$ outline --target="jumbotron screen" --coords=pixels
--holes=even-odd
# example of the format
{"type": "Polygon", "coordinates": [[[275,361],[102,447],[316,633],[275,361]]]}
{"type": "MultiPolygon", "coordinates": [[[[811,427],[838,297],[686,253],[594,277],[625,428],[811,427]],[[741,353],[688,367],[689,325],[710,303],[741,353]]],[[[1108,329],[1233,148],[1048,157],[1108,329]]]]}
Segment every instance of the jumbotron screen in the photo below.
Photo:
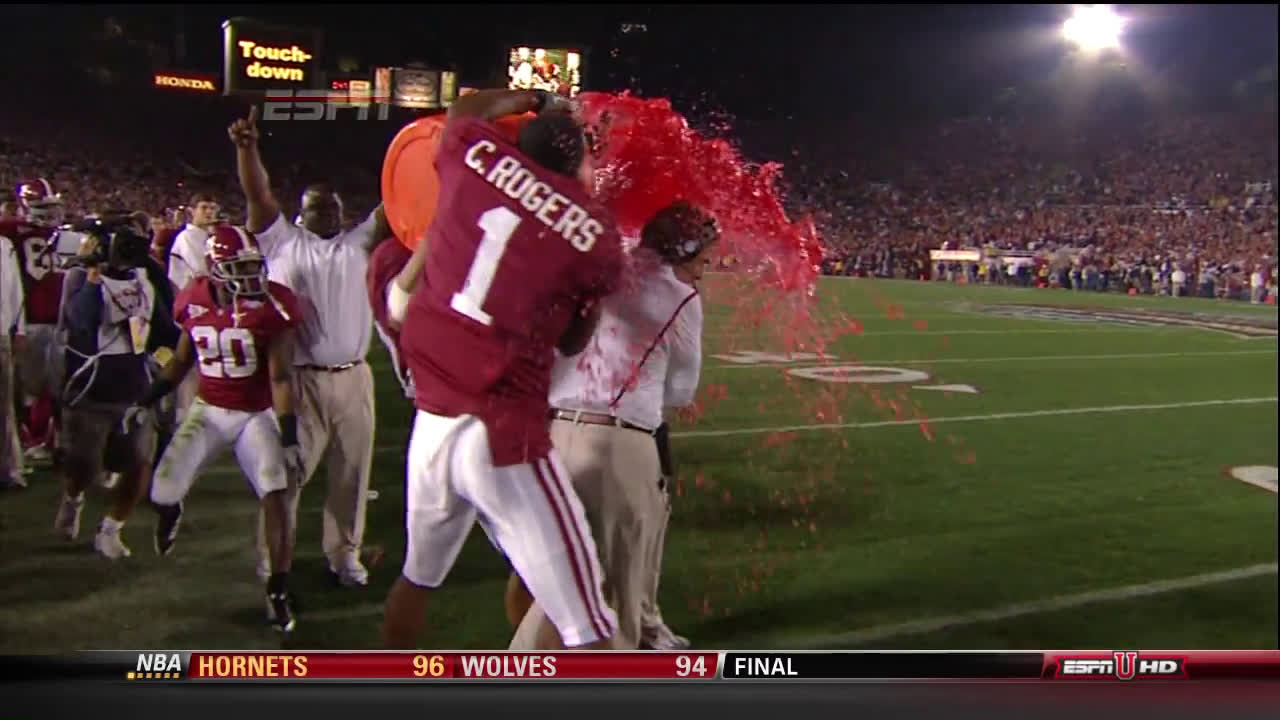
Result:
{"type": "Polygon", "coordinates": [[[554,92],[571,97],[575,96],[581,91],[582,65],[582,54],[579,50],[539,48],[523,46],[510,49],[508,65],[508,89],[533,89],[554,92]]]}

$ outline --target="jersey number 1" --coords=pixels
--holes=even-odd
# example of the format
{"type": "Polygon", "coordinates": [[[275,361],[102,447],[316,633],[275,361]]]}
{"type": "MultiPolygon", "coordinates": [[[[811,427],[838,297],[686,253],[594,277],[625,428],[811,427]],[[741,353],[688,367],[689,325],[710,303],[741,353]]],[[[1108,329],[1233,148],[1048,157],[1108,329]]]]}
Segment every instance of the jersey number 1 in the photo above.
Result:
{"type": "Polygon", "coordinates": [[[190,333],[198,354],[199,368],[202,375],[212,378],[229,378],[234,379],[248,377],[256,372],[258,364],[254,339],[250,331],[244,328],[234,327],[225,328],[220,331],[208,326],[196,326],[191,329],[190,333]]]}
{"type": "Polygon", "coordinates": [[[462,289],[454,294],[451,300],[452,309],[486,326],[492,325],[492,317],[483,308],[499,264],[509,241],[521,221],[520,217],[513,211],[506,207],[499,206],[482,213],[476,223],[484,232],[462,289]]]}

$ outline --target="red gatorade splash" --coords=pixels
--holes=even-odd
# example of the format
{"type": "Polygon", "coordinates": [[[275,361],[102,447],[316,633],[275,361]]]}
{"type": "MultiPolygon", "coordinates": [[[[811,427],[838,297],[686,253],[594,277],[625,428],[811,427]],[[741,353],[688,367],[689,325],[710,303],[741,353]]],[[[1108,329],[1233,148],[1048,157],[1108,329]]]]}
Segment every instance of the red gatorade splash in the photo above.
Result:
{"type": "MultiPolygon", "coordinates": [[[[625,94],[585,93],[579,97],[580,115],[594,142],[598,198],[612,211],[624,238],[635,240],[650,217],[675,201],[686,201],[714,215],[723,235],[717,253],[729,273],[707,276],[702,287],[708,321],[704,343],[707,364],[724,364],[711,359],[716,353],[748,351],[779,359],[809,352],[805,364],[829,366],[822,383],[788,374],[789,363],[779,362],[772,382],[761,382],[759,398],[740,402],[771,369],[733,377],[736,406],[759,409],[758,421],[737,417],[735,424],[762,426],[735,448],[735,475],[770,478],[766,489],[742,485],[739,477],[715,476],[705,470],[676,480],[676,495],[686,495],[686,522],[698,525],[737,517],[744,526],[758,526],[758,536],[739,546],[720,547],[725,553],[749,555],[749,561],[726,566],[715,553],[689,597],[689,611],[705,617],[730,613],[734,606],[760,604],[749,596],[765,591],[776,573],[832,546],[823,540],[824,529],[849,524],[839,508],[874,502],[880,486],[873,467],[860,467],[859,449],[841,429],[869,412],[903,424],[917,424],[926,443],[943,439],[970,464],[975,459],[952,434],[941,437],[907,388],[858,383],[851,348],[842,348],[835,362],[826,351],[838,337],[864,334],[864,324],[814,293],[825,248],[810,217],[788,218],[779,186],[783,166],[751,163],[728,141],[701,135],[664,99],[644,99],[625,94]],[[794,420],[780,420],[779,394],[794,398],[786,404],[810,418],[799,425],[833,425],[830,435],[788,431],[794,420]]],[[[695,407],[683,419],[697,422],[730,394],[727,386],[707,377],[695,407]]],[[[876,303],[886,319],[925,332],[929,325],[888,300],[876,303]]]]}
{"type": "Polygon", "coordinates": [[[776,184],[783,168],[775,163],[757,165],[747,162],[728,141],[704,137],[690,128],[684,117],[674,111],[667,99],[643,99],[624,94],[583,93],[579,98],[581,116],[596,145],[598,198],[612,210],[624,237],[637,237],[646,221],[660,210],[676,201],[686,201],[714,215],[722,232],[721,254],[734,258],[763,285],[789,292],[812,293],[824,251],[813,224],[808,218],[793,222],[787,218],[776,184]]]}
{"type": "MultiPolygon", "coordinates": [[[[626,94],[585,93],[579,96],[579,115],[593,142],[596,168],[596,196],[611,210],[624,238],[637,239],[645,223],[660,210],[677,201],[689,202],[714,216],[721,231],[717,265],[733,271],[728,275],[707,276],[703,284],[704,304],[728,310],[728,321],[716,322],[718,337],[707,337],[708,351],[765,350],[777,353],[809,352],[822,355],[824,348],[843,328],[822,328],[816,318],[815,289],[824,249],[811,218],[789,219],[778,186],[783,168],[777,163],[755,164],[744,158],[728,140],[700,135],[664,98],[645,99],[626,94]]],[[[699,412],[724,395],[722,388],[706,383],[699,397],[699,412]]]]}

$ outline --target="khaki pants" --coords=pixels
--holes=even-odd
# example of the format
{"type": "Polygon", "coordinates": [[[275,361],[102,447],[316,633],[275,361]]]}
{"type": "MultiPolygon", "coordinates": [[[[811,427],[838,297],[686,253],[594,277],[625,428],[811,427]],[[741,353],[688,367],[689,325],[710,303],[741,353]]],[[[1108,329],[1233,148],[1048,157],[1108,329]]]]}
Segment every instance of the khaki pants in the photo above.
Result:
{"type": "MultiPolygon", "coordinates": [[[[375,415],[373,378],[368,363],[363,363],[346,370],[333,372],[302,368],[294,368],[294,385],[299,441],[307,463],[301,487],[306,486],[323,459],[326,466],[326,497],[323,513],[323,549],[332,569],[341,569],[345,564],[358,559],[364,531],[367,499],[374,445],[375,415]]],[[[268,552],[265,537],[263,512],[259,509],[257,536],[259,567],[267,565],[268,552]]],[[[301,488],[291,489],[291,509],[297,528],[296,517],[301,488]]]]}
{"type": "MultiPolygon", "coordinates": [[[[657,484],[661,473],[654,437],[636,430],[558,420],[551,422],[551,440],[570,475],[591,527],[605,577],[603,586],[605,599],[618,615],[618,629],[612,639],[612,650],[635,650],[639,648],[642,614],[653,589],[657,569],[652,566],[656,545],[666,521],[666,502],[657,484]]],[[[536,602],[525,616],[510,644],[511,650],[553,649],[560,647],[557,631],[536,602]]]]}
{"type": "Polygon", "coordinates": [[[658,592],[662,570],[665,541],[671,513],[670,494],[671,488],[667,487],[660,494],[663,504],[655,537],[649,547],[647,561],[651,570],[646,591],[642,599],[642,627],[655,627],[664,622],[658,603],[658,592]]]}
{"type": "Polygon", "coordinates": [[[0,403],[4,404],[0,407],[0,486],[6,484],[9,479],[21,476],[21,451],[16,449],[16,419],[13,394],[13,358],[9,334],[0,332],[0,403]]]}

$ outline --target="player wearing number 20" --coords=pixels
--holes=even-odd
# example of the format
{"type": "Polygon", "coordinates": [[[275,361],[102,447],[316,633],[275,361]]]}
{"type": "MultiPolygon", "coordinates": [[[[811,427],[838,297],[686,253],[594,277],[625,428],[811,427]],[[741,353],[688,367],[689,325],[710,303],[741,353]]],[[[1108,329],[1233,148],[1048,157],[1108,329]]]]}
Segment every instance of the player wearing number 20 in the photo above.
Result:
{"type": "Polygon", "coordinates": [[[543,92],[494,90],[461,97],[451,108],[435,162],[439,179],[438,210],[425,238],[429,251],[422,283],[408,304],[401,340],[416,388],[416,414],[408,453],[407,558],[387,601],[384,637],[392,647],[413,646],[423,624],[427,592],[443,583],[477,518],[536,598],[568,647],[603,647],[616,628],[616,616],[603,600],[601,567],[583,508],[550,442],[547,399],[556,349],[573,356],[583,349],[599,317],[598,301],[618,285],[623,259],[620,239],[610,214],[589,196],[591,169],[582,130],[554,96],[543,92]],[[538,111],[513,145],[491,121],[501,116],[538,111]]]}
{"type": "Polygon", "coordinates": [[[293,330],[299,323],[298,301],[287,287],[268,281],[266,264],[254,236],[242,227],[218,226],[206,243],[208,275],[194,278],[175,301],[174,316],[185,332],[169,364],[164,368],[139,405],[145,407],[158,403],[196,364],[200,373],[197,396],[156,468],[150,496],[159,516],[155,534],[156,552],[167,555],[176,540],[184,500],[201,468],[227,447],[232,447],[241,468],[261,502],[266,516],[271,569],[267,587],[268,618],[280,631],[291,631],[295,622],[285,582],[292,560],[293,531],[287,496],[302,468],[290,376],[293,354],[293,330]]]}

